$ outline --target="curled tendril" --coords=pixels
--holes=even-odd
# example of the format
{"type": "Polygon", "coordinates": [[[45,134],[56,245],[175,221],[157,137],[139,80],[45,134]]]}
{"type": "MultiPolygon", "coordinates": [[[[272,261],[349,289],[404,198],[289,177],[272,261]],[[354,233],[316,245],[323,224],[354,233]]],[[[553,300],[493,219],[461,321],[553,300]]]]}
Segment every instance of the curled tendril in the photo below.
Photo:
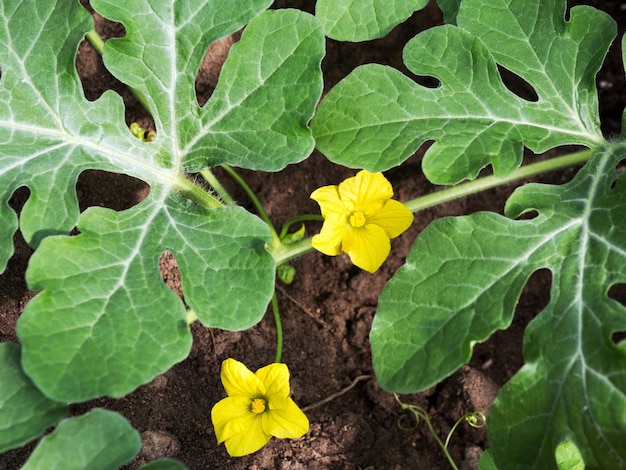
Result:
{"type": "Polygon", "coordinates": [[[396,393],[393,394],[397,402],[401,407],[404,411],[405,409],[408,413],[403,414],[398,417],[397,424],[400,429],[404,431],[414,431],[419,427],[420,419],[428,420],[428,416],[425,410],[418,406],[402,402],[396,393]],[[411,425],[407,425],[406,421],[410,419],[412,414],[414,421],[411,425]]]}
{"type": "Polygon", "coordinates": [[[485,414],[480,411],[473,411],[465,414],[459,419],[455,423],[452,427],[447,436],[445,442],[442,442],[435,430],[426,411],[421,407],[402,402],[395,392],[394,397],[403,410],[410,412],[399,416],[397,423],[398,427],[404,431],[412,431],[416,430],[421,419],[425,422],[430,432],[441,448],[453,469],[458,470],[458,469],[448,450],[448,446],[451,438],[454,432],[461,422],[466,421],[471,427],[479,429],[487,426],[485,414]],[[412,413],[415,423],[411,426],[406,426],[405,421],[410,418],[412,413]]]}
{"type": "Polygon", "coordinates": [[[418,428],[420,420],[418,413],[412,410],[413,422],[409,425],[405,424],[405,422],[411,419],[411,414],[407,413],[400,415],[397,420],[397,425],[401,430],[409,432],[414,431],[418,428]]]}
{"type": "Polygon", "coordinates": [[[487,426],[485,414],[480,411],[475,411],[468,413],[466,413],[463,417],[468,424],[472,427],[478,429],[485,427],[487,426]]]}

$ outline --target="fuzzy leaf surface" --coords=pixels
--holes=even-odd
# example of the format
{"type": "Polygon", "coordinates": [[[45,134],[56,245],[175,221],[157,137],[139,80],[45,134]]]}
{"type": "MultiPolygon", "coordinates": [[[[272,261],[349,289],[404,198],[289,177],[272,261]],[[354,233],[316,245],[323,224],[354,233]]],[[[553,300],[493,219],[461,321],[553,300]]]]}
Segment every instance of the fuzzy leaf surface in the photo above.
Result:
{"type": "Polygon", "coordinates": [[[316,4],[316,15],[323,25],[325,33],[330,38],[341,41],[364,41],[382,37],[389,33],[393,27],[408,19],[412,13],[425,7],[429,0],[361,0],[357,1],[351,0],[318,0],[316,4]]]}
{"type": "Polygon", "coordinates": [[[21,345],[9,342],[0,344],[0,453],[13,448],[19,447],[37,437],[66,414],[68,406],[50,400],[40,392],[22,370],[20,360],[21,345]]]}
{"type": "Polygon", "coordinates": [[[81,470],[89,468],[95,470],[108,470],[117,468],[130,460],[138,453],[141,446],[141,440],[138,432],[119,414],[106,410],[97,408],[84,415],[61,421],[55,430],[50,434],[44,437],[21,470],[81,470]]]}
{"type": "Polygon", "coordinates": [[[440,381],[469,360],[474,344],[509,326],[523,288],[532,273],[547,267],[553,274],[549,305],[529,324],[525,335],[523,368],[503,387],[489,412],[489,443],[498,468],[556,468],[555,449],[564,439],[573,442],[580,450],[588,468],[623,468],[626,464],[626,450],[623,445],[626,422],[626,348],[611,339],[614,332],[626,330],[626,308],[606,295],[613,285],[626,282],[626,224],[622,223],[626,207],[626,173],[617,174],[616,168],[626,157],[626,145],[609,144],[596,150],[593,157],[571,182],[561,186],[530,184],[518,189],[506,203],[507,218],[490,212],[436,220],[419,235],[404,265],[388,284],[380,298],[370,337],[376,375],[384,388],[404,393],[420,391],[440,381]],[[512,220],[530,210],[539,214],[531,220],[512,220]]]}
{"type": "Polygon", "coordinates": [[[18,220],[7,201],[18,187],[27,186],[31,194],[20,215],[19,226],[27,241],[38,248],[26,277],[31,288],[43,290],[29,305],[18,323],[25,370],[47,396],[60,401],[79,401],[103,395],[122,396],[187,356],[191,342],[183,303],[166,288],[159,275],[158,260],[162,252],[171,251],[180,267],[185,300],[204,325],[233,329],[248,328],[262,317],[273,290],[275,263],[263,246],[271,240],[269,229],[256,217],[238,208],[203,208],[188,201],[177,192],[189,184],[182,173],[222,163],[272,171],[307,157],[315,144],[306,125],[322,90],[320,63],[325,48],[321,25],[312,16],[291,9],[260,13],[270,5],[270,0],[165,2],[92,0],[91,5],[102,15],[125,25],[127,36],[105,43],[104,63],[119,80],[134,88],[147,104],[156,124],[157,138],[152,142],[140,142],[126,128],[122,98],[110,91],[94,102],[85,100],[75,66],[76,50],[85,33],[93,27],[92,17],[75,1],[32,2],[12,0],[0,4],[0,219],[0,266],[6,266],[18,220]],[[143,202],[123,212],[91,207],[78,218],[75,184],[79,174],[89,168],[127,174],[147,182],[151,192],[143,202]],[[203,108],[198,105],[194,91],[196,73],[210,43],[241,28],[249,22],[238,45],[231,51],[213,96],[203,108]],[[56,234],[65,234],[76,226],[81,235],[70,238],[56,234]]]}
{"type": "Polygon", "coordinates": [[[434,183],[451,184],[474,178],[483,167],[491,164],[497,176],[507,175],[519,167],[524,145],[538,154],[558,145],[579,144],[592,147],[602,142],[598,115],[595,76],[616,33],[615,22],[603,12],[589,7],[572,7],[568,23],[564,19],[566,2],[562,0],[535,0],[512,2],[505,0],[464,0],[456,18],[458,26],[446,25],[426,30],[411,40],[404,49],[404,63],[415,75],[435,77],[441,84],[436,88],[421,86],[395,69],[375,64],[360,66],[332,89],[321,104],[312,125],[318,148],[332,161],[348,166],[380,171],[399,165],[416,151],[426,141],[435,141],[425,154],[422,166],[426,176],[434,183]],[[496,63],[524,78],[534,89],[539,101],[529,101],[516,95],[503,84],[496,63]]]}

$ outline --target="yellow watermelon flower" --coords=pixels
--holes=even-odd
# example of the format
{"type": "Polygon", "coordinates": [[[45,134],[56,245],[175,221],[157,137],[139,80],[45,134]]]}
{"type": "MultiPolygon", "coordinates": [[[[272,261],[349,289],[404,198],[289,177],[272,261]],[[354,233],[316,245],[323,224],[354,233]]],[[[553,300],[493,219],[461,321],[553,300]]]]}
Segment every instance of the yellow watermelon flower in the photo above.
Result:
{"type": "Polygon", "coordinates": [[[312,237],[312,247],[331,257],[347,252],[353,264],[371,273],[375,272],[386,259],[390,251],[390,239],[397,237],[410,226],[414,218],[412,212],[400,202],[392,199],[393,191],[391,184],[381,173],[371,173],[363,169],[355,176],[347,179],[338,185],[324,186],[314,191],[311,196],[320,206],[324,222],[320,233],[312,237]]]}
{"type": "Polygon", "coordinates": [[[253,373],[242,363],[230,358],[222,362],[221,379],[228,396],[213,406],[211,417],[219,445],[224,442],[229,455],[235,457],[247,455],[260,450],[273,436],[279,438],[300,438],[309,431],[309,421],[305,415],[290,397],[289,372],[285,364],[275,363],[262,368],[253,373]]]}

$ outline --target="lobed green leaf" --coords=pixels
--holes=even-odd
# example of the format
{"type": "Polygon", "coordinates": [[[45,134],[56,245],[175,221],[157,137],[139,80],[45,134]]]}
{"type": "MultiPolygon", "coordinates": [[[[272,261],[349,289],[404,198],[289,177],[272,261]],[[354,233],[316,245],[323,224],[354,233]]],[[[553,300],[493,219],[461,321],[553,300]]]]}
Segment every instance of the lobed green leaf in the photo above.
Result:
{"type": "Polygon", "coordinates": [[[195,77],[206,49],[211,42],[234,31],[273,2],[265,0],[250,0],[235,3],[223,0],[218,2],[196,1],[192,8],[188,5],[160,6],[158,15],[142,15],[152,8],[145,2],[130,2],[121,7],[118,1],[98,0],[92,4],[102,14],[127,26],[127,37],[106,42],[104,54],[105,64],[117,78],[142,93],[154,115],[158,134],[165,133],[172,148],[167,149],[167,155],[179,155],[180,161],[174,162],[190,172],[223,163],[254,169],[277,171],[308,156],[314,148],[314,141],[307,127],[322,89],[320,62],[325,50],[320,26],[310,15],[294,10],[269,11],[249,24],[240,41],[233,46],[223,66],[218,85],[208,103],[201,109],[195,101],[195,77]],[[159,64],[165,57],[171,66],[166,68],[159,64]]]}
{"type": "Polygon", "coordinates": [[[531,274],[539,269],[550,268],[553,278],[549,305],[528,325],[524,346],[525,365],[501,390],[489,413],[489,443],[497,466],[504,468],[556,468],[555,449],[564,439],[575,443],[589,468],[620,468],[626,465],[626,450],[623,445],[626,414],[626,348],[611,339],[614,332],[626,330],[626,308],[606,295],[612,285],[626,282],[626,227],[622,221],[626,208],[626,173],[617,174],[616,168],[626,157],[626,146],[611,143],[595,151],[593,157],[571,182],[561,186],[530,184],[518,189],[506,204],[506,218],[490,212],[437,220],[420,234],[406,261],[382,293],[370,336],[375,372],[383,387],[399,392],[416,392],[437,383],[469,360],[473,345],[510,325],[521,291],[531,274]],[[511,220],[530,210],[539,214],[531,220],[511,220]]]}
{"type": "Polygon", "coordinates": [[[558,445],[555,454],[557,465],[559,470],[585,470],[584,462],[577,447],[571,441],[564,441],[558,445]]]}
{"type": "Polygon", "coordinates": [[[461,0],[437,0],[437,4],[442,11],[445,24],[456,24],[456,18],[461,4],[461,0]]]}
{"type": "Polygon", "coordinates": [[[92,166],[111,171],[122,169],[129,175],[138,176],[154,163],[146,148],[125,127],[122,100],[116,95],[106,92],[99,101],[91,103],[84,99],[80,82],[74,65],[77,45],[92,26],[91,16],[76,2],[51,2],[39,3],[11,0],[0,5],[0,111],[0,216],[3,221],[0,248],[0,265],[3,270],[12,251],[12,236],[17,228],[17,217],[7,203],[15,188],[27,185],[31,195],[21,211],[20,229],[27,242],[35,247],[46,235],[70,232],[79,214],[74,185],[80,172],[92,166]],[[129,159],[130,154],[138,157],[129,159]]]}
{"type": "Polygon", "coordinates": [[[19,447],[42,434],[46,429],[61,419],[67,413],[67,405],[49,400],[40,392],[22,370],[20,362],[21,345],[10,343],[1,343],[0,349],[0,453],[13,448],[19,447]]]}
{"type": "Polygon", "coordinates": [[[201,114],[201,127],[196,138],[187,144],[184,167],[191,170],[222,163],[260,170],[277,171],[289,164],[298,162],[309,156],[316,145],[308,126],[322,91],[320,62],[324,54],[323,32],[318,22],[308,14],[295,10],[281,10],[268,12],[249,23],[240,42],[234,45],[223,68],[217,88],[201,114]]]}
{"type": "MultiPolygon", "coordinates": [[[[424,8],[427,4],[428,0],[396,0],[392,1],[376,0],[361,0],[357,2],[350,0],[318,0],[316,4],[316,16],[322,24],[326,35],[334,40],[356,42],[376,39],[385,36],[396,26],[407,19],[415,12],[424,8]]],[[[462,0],[437,0],[438,7],[442,10],[445,22],[449,24],[456,24],[456,17],[462,0]]]]}
{"type": "MultiPolygon", "coordinates": [[[[622,36],[621,46],[622,54],[622,61],[624,65],[625,69],[626,67],[626,36],[622,36]]],[[[621,135],[626,137],[626,109],[623,111],[622,118],[621,135]]]]}
{"type": "Polygon", "coordinates": [[[75,66],[76,47],[93,25],[92,17],[78,3],[58,0],[39,4],[18,0],[0,4],[0,218],[0,265],[3,269],[12,251],[12,239],[18,220],[7,201],[18,187],[27,186],[31,194],[20,215],[19,225],[27,241],[38,248],[26,273],[30,288],[43,291],[28,305],[18,324],[25,371],[47,396],[71,403],[103,395],[120,396],[148,381],[188,355],[191,340],[183,302],[167,289],[159,275],[158,260],[163,252],[172,252],[181,271],[184,299],[204,325],[233,329],[247,328],[262,318],[272,293],[276,264],[264,246],[272,239],[268,227],[245,210],[220,206],[215,199],[205,209],[180,195],[190,186],[183,173],[223,163],[257,169],[276,170],[307,157],[315,145],[307,126],[322,89],[320,63],[325,47],[321,26],[312,16],[289,9],[260,13],[270,5],[270,0],[162,2],[93,0],[92,5],[100,14],[125,25],[127,36],[105,42],[104,63],[116,77],[134,89],[151,111],[158,132],[154,142],[141,142],[125,126],[123,102],[118,95],[108,91],[94,103],[85,100],[75,66]],[[74,185],[81,171],[92,168],[127,174],[143,180],[150,186],[150,195],[138,205],[121,213],[93,207],[79,217],[74,185]],[[194,91],[196,73],[210,43],[249,23],[225,64],[216,91],[205,106],[199,107],[194,91]],[[81,235],[69,239],[63,235],[76,226],[81,235]]]}
{"type": "Polygon", "coordinates": [[[181,269],[185,299],[202,322],[208,326],[242,329],[250,326],[259,320],[259,305],[245,300],[255,296],[271,298],[274,272],[274,263],[263,245],[271,240],[267,226],[241,208],[231,207],[207,210],[172,197],[164,210],[155,211],[151,204],[142,204],[122,213],[92,207],[82,215],[77,227],[82,233],[75,237],[47,237],[32,257],[26,276],[31,288],[44,290],[28,304],[18,324],[18,334],[24,343],[23,364],[49,396],[68,401],[81,401],[100,394],[119,397],[161,373],[164,364],[180,361],[188,355],[191,339],[184,306],[173,292],[163,283],[158,270],[159,257],[165,249],[174,254],[181,269]],[[57,253],[55,266],[49,265],[50,252],[57,253]],[[221,256],[210,256],[217,249],[221,256]]]}
{"type": "Polygon", "coordinates": [[[385,36],[396,25],[408,19],[412,13],[425,7],[429,0],[362,0],[358,1],[350,0],[318,0],[316,4],[316,17],[321,21],[326,35],[335,40],[355,42],[369,40],[385,36]]]}
{"type": "Polygon", "coordinates": [[[478,470],[497,470],[497,468],[494,461],[493,462],[493,457],[490,450],[486,449],[483,453],[478,463],[478,470]]]}
{"type": "Polygon", "coordinates": [[[22,469],[27,470],[81,470],[85,469],[96,470],[108,470],[116,468],[132,459],[139,451],[141,444],[139,433],[119,414],[109,411],[97,408],[84,415],[61,421],[54,432],[44,437],[35,449],[22,469]]]}
{"type": "Polygon", "coordinates": [[[599,145],[603,141],[598,120],[595,76],[616,32],[615,22],[606,14],[588,7],[572,7],[569,22],[564,21],[565,0],[512,2],[501,0],[464,0],[458,13],[457,26],[445,25],[424,31],[411,40],[404,49],[404,60],[408,69],[416,75],[435,77],[441,84],[436,88],[428,88],[420,85],[393,68],[374,64],[359,67],[335,87],[322,102],[311,126],[319,148],[332,161],[348,166],[380,171],[399,165],[416,151],[426,141],[433,140],[434,144],[426,151],[423,162],[424,173],[433,183],[450,184],[475,177],[482,168],[491,163],[496,175],[505,176],[520,166],[524,146],[538,153],[563,144],[599,145]],[[514,94],[503,84],[496,63],[524,78],[534,89],[539,101],[529,101],[514,94]]]}
{"type": "Polygon", "coordinates": [[[174,460],[164,458],[149,463],[141,466],[139,470],[187,470],[186,466],[179,462],[174,460]]]}

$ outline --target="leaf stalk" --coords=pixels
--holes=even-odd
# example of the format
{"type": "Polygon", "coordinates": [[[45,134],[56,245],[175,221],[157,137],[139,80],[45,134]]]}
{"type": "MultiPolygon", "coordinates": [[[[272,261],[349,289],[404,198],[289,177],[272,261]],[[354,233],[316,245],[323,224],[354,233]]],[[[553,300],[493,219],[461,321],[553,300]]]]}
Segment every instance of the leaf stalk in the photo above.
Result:
{"type": "Polygon", "coordinates": [[[208,209],[211,209],[224,206],[223,204],[219,199],[195,184],[180,174],[176,179],[174,186],[175,189],[185,197],[199,205],[208,209]]]}
{"type": "Polygon", "coordinates": [[[237,182],[247,195],[249,197],[258,213],[259,217],[268,225],[272,234],[272,247],[283,246],[271,220],[264,207],[254,192],[240,175],[232,168],[229,165],[223,164],[221,166],[229,175],[232,178],[237,182]]]}
{"type": "MultiPolygon", "coordinates": [[[[589,160],[592,154],[591,150],[585,150],[523,166],[506,177],[488,176],[454,186],[412,199],[403,204],[414,213],[460,198],[537,175],[576,165],[582,164],[589,160]]],[[[291,245],[278,247],[271,252],[277,264],[281,264],[287,262],[314,250],[311,244],[311,236],[291,245]]]]}
{"type": "Polygon", "coordinates": [[[283,340],[282,322],[281,321],[276,291],[274,291],[271,302],[275,321],[276,329],[277,343],[275,361],[276,363],[280,363],[282,358],[283,340]]]}
{"type": "Polygon", "coordinates": [[[419,197],[406,202],[405,206],[415,213],[459,198],[480,192],[517,181],[525,178],[579,164],[585,163],[591,156],[591,150],[585,150],[523,166],[518,169],[506,177],[488,176],[454,186],[419,197]]]}

